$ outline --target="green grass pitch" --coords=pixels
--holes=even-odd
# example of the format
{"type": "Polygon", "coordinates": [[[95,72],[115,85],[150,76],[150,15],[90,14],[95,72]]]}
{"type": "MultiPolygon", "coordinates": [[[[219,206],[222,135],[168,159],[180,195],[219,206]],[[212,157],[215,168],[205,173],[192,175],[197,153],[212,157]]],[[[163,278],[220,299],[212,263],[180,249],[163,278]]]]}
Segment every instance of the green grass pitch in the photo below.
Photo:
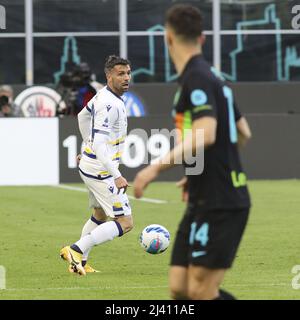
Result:
{"type": "MultiPolygon", "coordinates": [[[[53,187],[0,187],[0,264],[6,268],[6,290],[0,290],[0,299],[101,299],[110,300],[169,299],[168,288],[168,267],[172,244],[166,252],[160,255],[151,255],[144,252],[139,245],[138,240],[139,233],[148,224],[156,223],[166,226],[170,232],[172,241],[179,221],[184,210],[184,205],[180,200],[180,191],[171,183],[154,183],[146,190],[145,197],[166,200],[167,204],[157,204],[131,200],[134,215],[135,227],[130,233],[109,243],[93,248],[90,257],[90,262],[95,268],[100,269],[101,273],[81,277],[67,273],[67,263],[59,258],[59,251],[62,245],[71,243],[78,239],[83,225],[90,215],[90,211],[87,206],[87,193],[61,189],[53,187]]],[[[293,289],[291,284],[294,276],[291,271],[294,265],[300,264],[300,199],[299,194],[300,182],[296,180],[280,181],[249,181],[253,205],[248,225],[233,268],[227,273],[223,287],[241,299],[300,299],[300,290],[293,289]]],[[[80,183],[72,186],[84,188],[80,183]]]]}

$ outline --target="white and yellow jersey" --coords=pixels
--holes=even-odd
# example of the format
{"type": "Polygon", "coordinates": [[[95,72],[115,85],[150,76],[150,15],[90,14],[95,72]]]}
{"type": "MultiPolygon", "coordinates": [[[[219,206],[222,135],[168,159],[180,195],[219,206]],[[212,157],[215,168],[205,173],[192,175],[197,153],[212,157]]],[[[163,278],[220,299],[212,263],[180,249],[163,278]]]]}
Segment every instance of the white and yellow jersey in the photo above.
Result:
{"type": "Polygon", "coordinates": [[[100,178],[100,179],[109,177],[110,175],[107,170],[101,162],[96,156],[93,146],[94,138],[96,134],[101,134],[108,137],[105,152],[107,155],[113,162],[116,168],[118,168],[124,147],[125,138],[127,134],[127,119],[126,108],[122,98],[112,92],[109,87],[106,86],[99,91],[89,102],[86,108],[91,113],[89,137],[89,140],[83,152],[79,167],[79,169],[87,175],[100,178]]]}

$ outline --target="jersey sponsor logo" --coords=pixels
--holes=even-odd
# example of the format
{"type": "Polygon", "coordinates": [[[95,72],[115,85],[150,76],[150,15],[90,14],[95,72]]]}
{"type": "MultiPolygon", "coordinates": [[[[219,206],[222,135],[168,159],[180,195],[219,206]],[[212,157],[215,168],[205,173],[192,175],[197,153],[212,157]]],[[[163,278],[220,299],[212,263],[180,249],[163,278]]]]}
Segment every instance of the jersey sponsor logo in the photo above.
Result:
{"type": "Polygon", "coordinates": [[[205,251],[193,251],[192,253],[192,257],[195,258],[206,255],[207,252],[205,251]]]}
{"type": "Polygon", "coordinates": [[[236,188],[243,187],[247,185],[247,179],[246,174],[242,172],[238,173],[235,171],[231,171],[231,177],[233,184],[234,187],[236,188]]]}
{"type": "Polygon", "coordinates": [[[191,101],[194,106],[204,105],[208,100],[207,95],[203,90],[199,89],[196,89],[192,91],[190,98],[191,101]]]}
{"type": "Polygon", "coordinates": [[[35,86],[26,89],[23,91],[16,97],[15,102],[18,106],[19,105],[23,112],[25,117],[52,117],[56,116],[56,110],[65,110],[66,106],[60,95],[54,90],[50,88],[41,86],[35,86]]]}

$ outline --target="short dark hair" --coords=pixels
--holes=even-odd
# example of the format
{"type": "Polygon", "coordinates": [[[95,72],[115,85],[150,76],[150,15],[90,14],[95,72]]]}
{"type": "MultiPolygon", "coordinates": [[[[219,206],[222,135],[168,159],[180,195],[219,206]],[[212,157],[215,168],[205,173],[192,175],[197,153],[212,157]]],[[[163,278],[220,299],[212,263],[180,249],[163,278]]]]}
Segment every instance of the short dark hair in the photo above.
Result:
{"type": "Polygon", "coordinates": [[[167,11],[165,20],[167,25],[168,25],[172,28],[176,35],[180,36],[184,41],[193,41],[197,39],[202,34],[203,30],[203,17],[201,12],[198,8],[188,4],[178,4],[173,6],[167,11]]]}
{"type": "Polygon", "coordinates": [[[131,64],[129,60],[121,58],[121,57],[115,55],[111,55],[107,57],[105,62],[104,71],[106,73],[110,72],[114,67],[114,66],[119,65],[127,65],[131,66],[131,64]]]}

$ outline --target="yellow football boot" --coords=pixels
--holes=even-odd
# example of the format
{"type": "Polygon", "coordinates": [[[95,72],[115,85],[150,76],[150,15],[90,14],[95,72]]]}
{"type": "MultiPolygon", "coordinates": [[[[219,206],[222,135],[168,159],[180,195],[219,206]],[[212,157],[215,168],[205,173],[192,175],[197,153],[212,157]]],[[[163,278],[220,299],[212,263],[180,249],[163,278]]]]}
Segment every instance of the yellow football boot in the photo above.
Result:
{"type": "MultiPolygon", "coordinates": [[[[85,272],[88,273],[100,273],[100,271],[96,270],[92,267],[90,265],[86,264],[84,267],[85,272]]],[[[77,269],[78,268],[74,267],[71,263],[68,268],[68,271],[71,273],[77,273],[77,269]]]]}
{"type": "Polygon", "coordinates": [[[66,246],[60,250],[60,257],[65,260],[68,261],[73,268],[73,269],[77,271],[75,272],[81,275],[86,275],[84,268],[81,263],[82,259],[82,254],[79,253],[72,249],[71,248],[70,246],[66,246]]]}
{"type": "Polygon", "coordinates": [[[88,264],[87,263],[84,267],[85,272],[88,273],[98,273],[101,272],[97,270],[92,267],[88,264]]]}

